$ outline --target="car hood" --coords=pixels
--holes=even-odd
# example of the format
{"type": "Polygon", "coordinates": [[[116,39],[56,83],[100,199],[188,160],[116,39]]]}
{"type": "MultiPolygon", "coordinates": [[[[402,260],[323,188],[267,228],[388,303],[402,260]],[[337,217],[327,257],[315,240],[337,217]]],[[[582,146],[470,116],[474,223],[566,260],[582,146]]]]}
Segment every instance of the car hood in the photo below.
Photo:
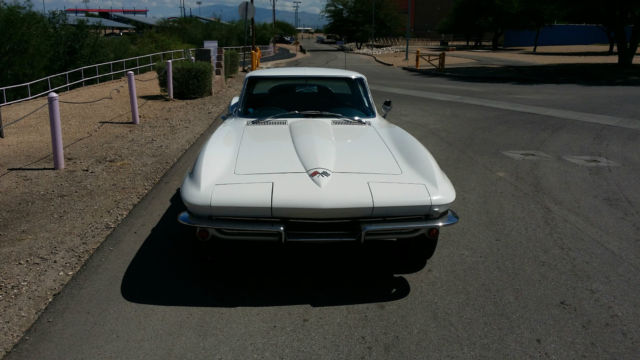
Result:
{"type": "Polygon", "coordinates": [[[333,173],[392,174],[402,174],[401,170],[395,158],[373,125],[332,119],[279,119],[255,123],[247,122],[242,137],[236,161],[235,171],[237,175],[271,174],[276,173],[307,173],[319,185],[333,173]],[[311,176],[317,173],[321,176],[311,176]]]}

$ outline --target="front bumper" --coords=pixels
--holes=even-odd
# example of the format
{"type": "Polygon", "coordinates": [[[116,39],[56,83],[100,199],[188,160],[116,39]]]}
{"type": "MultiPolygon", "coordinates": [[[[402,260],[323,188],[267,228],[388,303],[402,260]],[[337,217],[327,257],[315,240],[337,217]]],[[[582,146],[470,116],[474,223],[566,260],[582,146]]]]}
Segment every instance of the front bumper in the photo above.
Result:
{"type": "Polygon", "coordinates": [[[198,217],[193,215],[186,211],[179,214],[178,221],[183,224],[190,226],[207,229],[211,232],[214,237],[230,240],[257,240],[287,242],[332,242],[378,240],[390,240],[414,237],[422,234],[431,228],[438,228],[452,225],[458,222],[459,218],[453,210],[449,210],[437,219],[404,219],[398,218],[326,221],[296,220],[227,219],[198,217]]]}

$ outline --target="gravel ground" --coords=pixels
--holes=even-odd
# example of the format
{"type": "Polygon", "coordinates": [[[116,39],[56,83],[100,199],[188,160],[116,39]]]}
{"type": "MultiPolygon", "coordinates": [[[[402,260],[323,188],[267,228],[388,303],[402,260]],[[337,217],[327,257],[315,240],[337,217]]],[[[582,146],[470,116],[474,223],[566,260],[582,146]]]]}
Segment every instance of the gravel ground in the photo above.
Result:
{"type": "MultiPolygon", "coordinates": [[[[61,93],[60,102],[82,102],[111,97],[92,104],[60,104],[66,168],[60,171],[53,170],[47,106],[4,130],[6,138],[0,140],[0,207],[4,209],[0,214],[0,359],[15,344],[53,298],[79,269],[93,252],[175,161],[226,108],[232,96],[239,93],[244,76],[240,74],[226,83],[227,87],[210,97],[186,101],[167,101],[161,94],[154,72],[137,75],[137,91],[140,110],[140,125],[130,124],[131,116],[126,78],[61,93]]],[[[1,108],[2,118],[6,125],[47,103],[45,97],[1,108]]]]}

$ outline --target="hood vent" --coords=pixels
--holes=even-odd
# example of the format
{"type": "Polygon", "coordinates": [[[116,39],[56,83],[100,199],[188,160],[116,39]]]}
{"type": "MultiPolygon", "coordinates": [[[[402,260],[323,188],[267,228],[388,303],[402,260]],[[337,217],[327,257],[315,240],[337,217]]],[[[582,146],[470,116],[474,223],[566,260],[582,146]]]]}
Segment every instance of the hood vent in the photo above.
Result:
{"type": "Polygon", "coordinates": [[[288,125],[288,121],[286,120],[268,120],[264,121],[254,122],[252,120],[248,120],[246,124],[248,126],[265,126],[284,125],[288,125]]]}
{"type": "Polygon", "coordinates": [[[357,121],[339,120],[332,120],[332,125],[350,125],[363,126],[367,126],[371,124],[370,122],[366,122],[362,123],[357,121]]]}

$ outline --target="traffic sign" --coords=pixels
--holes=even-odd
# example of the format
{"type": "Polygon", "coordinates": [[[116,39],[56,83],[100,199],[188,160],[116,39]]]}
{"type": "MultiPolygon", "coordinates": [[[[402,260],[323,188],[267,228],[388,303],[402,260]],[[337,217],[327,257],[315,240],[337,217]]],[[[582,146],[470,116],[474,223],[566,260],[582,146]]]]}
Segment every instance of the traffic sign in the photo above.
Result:
{"type": "Polygon", "coordinates": [[[255,6],[247,1],[243,1],[239,6],[238,8],[240,17],[244,20],[246,15],[246,19],[250,19],[254,17],[255,13],[255,6]]]}

